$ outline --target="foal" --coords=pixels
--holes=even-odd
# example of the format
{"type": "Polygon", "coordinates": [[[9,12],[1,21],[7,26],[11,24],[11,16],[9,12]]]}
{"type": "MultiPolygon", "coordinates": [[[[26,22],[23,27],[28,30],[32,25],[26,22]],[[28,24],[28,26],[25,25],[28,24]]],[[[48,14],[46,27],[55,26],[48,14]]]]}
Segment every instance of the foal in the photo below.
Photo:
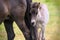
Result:
{"type": "Polygon", "coordinates": [[[36,37],[36,40],[45,40],[44,33],[46,24],[48,23],[49,18],[49,14],[47,6],[44,4],[42,4],[35,2],[31,4],[31,11],[30,9],[31,16],[31,22],[33,26],[33,29],[31,30],[34,30],[34,33],[36,37]],[[41,31],[38,32],[38,29],[41,28],[41,31]]]}

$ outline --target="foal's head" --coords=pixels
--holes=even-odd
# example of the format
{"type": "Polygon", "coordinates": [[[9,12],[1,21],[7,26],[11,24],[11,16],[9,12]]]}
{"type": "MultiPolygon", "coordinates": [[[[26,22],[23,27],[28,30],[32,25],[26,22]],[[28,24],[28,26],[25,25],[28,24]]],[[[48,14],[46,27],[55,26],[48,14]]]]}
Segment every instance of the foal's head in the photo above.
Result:
{"type": "Polygon", "coordinates": [[[38,9],[40,5],[40,3],[35,2],[31,4],[31,8],[30,12],[31,16],[31,22],[34,27],[36,24],[36,18],[38,13],[38,9]]]}

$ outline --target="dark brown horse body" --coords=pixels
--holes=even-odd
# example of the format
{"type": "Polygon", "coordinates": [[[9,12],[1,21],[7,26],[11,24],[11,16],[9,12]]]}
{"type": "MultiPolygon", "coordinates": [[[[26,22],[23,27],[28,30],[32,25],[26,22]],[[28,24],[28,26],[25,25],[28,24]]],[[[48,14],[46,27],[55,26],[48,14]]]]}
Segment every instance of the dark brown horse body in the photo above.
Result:
{"type": "MultiPolygon", "coordinates": [[[[24,17],[26,17],[25,14],[26,16],[25,12],[29,13],[26,11],[27,5],[27,1],[29,4],[30,0],[29,1],[27,0],[0,0],[0,25],[3,21],[4,23],[7,34],[8,38],[8,40],[13,40],[14,38],[14,34],[15,36],[13,29],[13,22],[14,20],[23,33],[26,39],[26,40],[30,40],[30,32],[28,28],[30,27],[26,27],[25,22],[27,22],[23,20],[25,20],[24,17]]],[[[28,8],[27,10],[29,10],[28,8]]]]}
{"type": "Polygon", "coordinates": [[[24,17],[22,18],[24,18],[25,12],[27,7],[26,0],[0,0],[0,24],[9,14],[9,16],[14,15],[18,18],[24,17]],[[17,15],[18,15],[18,16],[17,17],[17,15]],[[19,16],[20,16],[21,17],[19,17],[19,16]]]}

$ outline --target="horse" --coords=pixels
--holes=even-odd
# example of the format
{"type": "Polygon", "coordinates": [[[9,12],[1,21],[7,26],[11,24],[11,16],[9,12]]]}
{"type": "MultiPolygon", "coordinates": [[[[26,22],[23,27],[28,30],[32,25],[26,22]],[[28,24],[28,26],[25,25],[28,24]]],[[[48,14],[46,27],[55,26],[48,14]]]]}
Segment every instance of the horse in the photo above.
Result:
{"type": "Polygon", "coordinates": [[[31,8],[30,12],[31,16],[31,23],[33,27],[32,29],[33,33],[35,36],[36,40],[45,40],[45,33],[44,35],[45,29],[46,24],[47,25],[49,18],[49,14],[48,9],[46,4],[42,4],[39,2],[33,2],[35,3],[31,3],[31,8]],[[42,30],[37,30],[40,28],[42,30]],[[39,31],[39,32],[38,33],[38,31],[39,31]]]}
{"type": "MultiPolygon", "coordinates": [[[[15,21],[19,28],[20,30],[21,28],[21,32],[22,30],[24,37],[27,39],[25,40],[30,40],[30,32],[28,28],[28,26],[27,28],[25,23],[26,21],[25,22],[26,18],[25,20],[26,16],[25,17],[26,13],[29,13],[27,12],[26,12],[28,4],[26,3],[29,2],[30,4],[30,0],[0,0],[0,25],[3,21],[4,23],[4,25],[7,33],[8,39],[9,40],[13,40],[15,36],[13,29],[13,22],[15,21]]],[[[29,9],[28,8],[28,10],[29,10],[29,9]]]]}

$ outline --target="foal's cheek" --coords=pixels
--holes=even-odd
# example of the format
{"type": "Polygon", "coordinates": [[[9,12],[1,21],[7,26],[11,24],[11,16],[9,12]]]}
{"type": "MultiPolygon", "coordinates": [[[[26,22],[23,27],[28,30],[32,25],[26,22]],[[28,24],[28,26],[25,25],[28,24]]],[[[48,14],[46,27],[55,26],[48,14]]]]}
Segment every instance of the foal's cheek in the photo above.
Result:
{"type": "Polygon", "coordinates": [[[41,15],[37,15],[36,20],[40,20],[41,19],[41,15]]]}

